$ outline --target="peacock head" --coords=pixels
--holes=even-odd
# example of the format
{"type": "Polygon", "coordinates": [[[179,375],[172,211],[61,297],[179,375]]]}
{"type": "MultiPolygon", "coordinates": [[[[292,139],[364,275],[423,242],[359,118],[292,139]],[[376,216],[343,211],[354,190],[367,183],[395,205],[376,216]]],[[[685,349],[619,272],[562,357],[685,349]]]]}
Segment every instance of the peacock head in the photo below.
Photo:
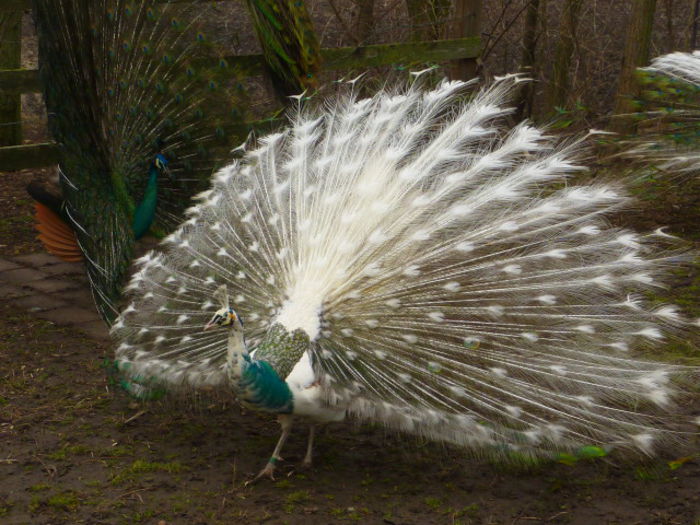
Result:
{"type": "Polygon", "coordinates": [[[222,284],[214,293],[214,298],[218,301],[221,306],[221,308],[215,312],[213,316],[205,326],[203,330],[207,330],[218,327],[229,327],[238,330],[242,330],[242,321],[234,309],[229,306],[228,294],[226,286],[222,284]]]}
{"type": "Polygon", "coordinates": [[[240,319],[235,311],[230,307],[225,307],[218,310],[213,316],[209,322],[205,325],[204,330],[208,330],[218,326],[222,327],[229,326],[233,328],[237,328],[242,325],[240,319]]]}

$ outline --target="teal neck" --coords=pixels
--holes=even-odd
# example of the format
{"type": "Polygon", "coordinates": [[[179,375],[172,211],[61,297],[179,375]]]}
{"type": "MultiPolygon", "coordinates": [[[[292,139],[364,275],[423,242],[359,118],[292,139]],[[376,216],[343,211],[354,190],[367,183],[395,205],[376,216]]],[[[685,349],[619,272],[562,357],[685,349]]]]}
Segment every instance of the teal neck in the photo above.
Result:
{"type": "Polygon", "coordinates": [[[158,192],[157,181],[159,172],[154,162],[149,169],[149,177],[143,199],[134,212],[133,225],[134,237],[139,240],[149,229],[155,217],[157,201],[157,190],[158,192]]]}

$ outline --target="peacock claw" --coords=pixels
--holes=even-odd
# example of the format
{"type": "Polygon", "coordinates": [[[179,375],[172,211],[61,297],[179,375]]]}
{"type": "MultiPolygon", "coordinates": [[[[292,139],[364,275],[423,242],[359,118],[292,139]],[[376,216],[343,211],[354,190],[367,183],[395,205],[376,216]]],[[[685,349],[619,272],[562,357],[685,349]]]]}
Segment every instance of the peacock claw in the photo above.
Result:
{"type": "Polygon", "coordinates": [[[252,480],[246,481],[244,485],[247,486],[251,484],[256,483],[259,479],[263,477],[268,477],[271,481],[276,481],[274,474],[277,462],[282,460],[280,458],[272,458],[266,465],[252,480]]]}

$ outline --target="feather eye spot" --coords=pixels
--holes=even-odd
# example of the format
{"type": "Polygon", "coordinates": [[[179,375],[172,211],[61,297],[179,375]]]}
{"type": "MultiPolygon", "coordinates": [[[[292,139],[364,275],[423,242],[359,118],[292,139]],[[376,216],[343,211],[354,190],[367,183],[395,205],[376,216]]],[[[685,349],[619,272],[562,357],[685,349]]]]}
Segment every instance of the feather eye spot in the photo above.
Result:
{"type": "Polygon", "coordinates": [[[445,318],[445,314],[444,313],[439,311],[434,311],[436,312],[431,312],[426,315],[433,321],[438,322],[444,322],[445,318]]]}
{"type": "Polygon", "coordinates": [[[469,242],[461,242],[457,244],[456,243],[455,248],[456,250],[463,253],[467,253],[472,251],[475,249],[475,245],[473,243],[469,242]]]}
{"type": "Polygon", "coordinates": [[[450,292],[457,292],[461,287],[460,283],[456,281],[450,281],[443,286],[443,290],[444,289],[450,292]]]}
{"type": "Polygon", "coordinates": [[[427,367],[430,372],[437,374],[441,373],[443,369],[442,365],[439,363],[434,361],[430,361],[427,363],[427,367]]]}
{"type": "Polygon", "coordinates": [[[536,300],[541,304],[550,306],[556,304],[557,300],[556,296],[548,294],[544,294],[537,297],[536,300]]]}
{"type": "Polygon", "coordinates": [[[538,334],[531,332],[521,332],[520,337],[530,342],[535,342],[539,340],[539,338],[538,334]]]}
{"type": "Polygon", "coordinates": [[[421,273],[418,265],[412,265],[410,266],[409,266],[403,270],[402,274],[409,277],[414,277],[418,276],[421,273]]]}
{"type": "Polygon", "coordinates": [[[503,272],[510,275],[520,275],[522,272],[522,267],[519,265],[515,264],[511,264],[504,267],[502,269],[503,272]]]}
{"type": "Polygon", "coordinates": [[[522,414],[522,410],[520,407],[509,405],[505,405],[504,408],[509,416],[516,419],[520,418],[522,414]]]}
{"type": "Polygon", "coordinates": [[[489,368],[489,369],[493,374],[494,375],[500,378],[505,378],[508,374],[507,370],[503,368],[499,367],[491,367],[493,368],[489,368]]]}
{"type": "Polygon", "coordinates": [[[480,339],[476,337],[467,337],[463,339],[463,346],[468,349],[470,350],[474,350],[478,349],[481,343],[480,339]]]}

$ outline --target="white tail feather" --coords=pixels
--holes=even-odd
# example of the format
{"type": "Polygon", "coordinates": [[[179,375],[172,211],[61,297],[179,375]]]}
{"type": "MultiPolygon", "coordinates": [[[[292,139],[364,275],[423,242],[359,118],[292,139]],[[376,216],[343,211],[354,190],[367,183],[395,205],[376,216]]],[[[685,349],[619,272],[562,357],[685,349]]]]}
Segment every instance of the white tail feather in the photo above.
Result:
{"type": "Polygon", "coordinates": [[[526,123],[509,130],[502,121],[511,111],[503,105],[518,78],[510,76],[466,99],[464,82],[444,82],[431,92],[415,88],[358,99],[352,95],[331,102],[325,111],[297,114],[288,130],[264,138],[241,159],[215,174],[212,189],[200,196],[186,223],[165,241],[165,253],[144,258],[134,278],[135,308],[124,313],[113,331],[120,341],[116,356],[139,372],[176,384],[222,384],[227,335],[220,332],[200,332],[217,303],[217,289],[225,285],[243,324],[249,345],[254,348],[273,322],[305,330],[312,340],[313,362],[330,404],[345,403],[352,414],[436,439],[494,451],[506,448],[536,455],[587,444],[630,447],[646,452],[677,434],[658,427],[675,392],[672,379],[683,368],[628,358],[629,350],[656,345],[667,331],[684,322],[673,307],[647,308],[638,292],[655,285],[658,272],[675,261],[673,254],[656,251],[644,237],[609,226],[603,216],[627,203],[623,190],[611,185],[567,186],[567,178],[582,168],[573,160],[578,144],[562,145],[526,123]]]}

